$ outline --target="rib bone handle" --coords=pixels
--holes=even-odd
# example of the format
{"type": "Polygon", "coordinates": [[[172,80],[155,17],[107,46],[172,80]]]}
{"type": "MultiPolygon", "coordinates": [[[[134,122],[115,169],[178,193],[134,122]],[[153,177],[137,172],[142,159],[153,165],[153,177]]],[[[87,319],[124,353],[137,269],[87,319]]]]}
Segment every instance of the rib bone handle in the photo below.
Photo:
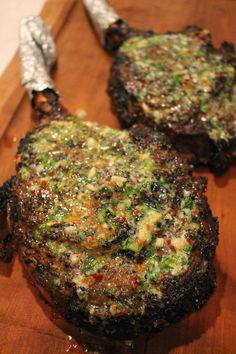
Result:
{"type": "Polygon", "coordinates": [[[121,19],[120,17],[113,9],[105,0],[83,0],[84,5],[88,13],[89,17],[98,36],[101,42],[105,49],[111,52],[115,51],[121,44],[129,31],[129,28],[126,22],[121,19]]]}
{"type": "Polygon", "coordinates": [[[59,119],[64,117],[69,112],[61,105],[58,92],[54,89],[54,84],[50,76],[50,72],[56,63],[56,49],[55,44],[49,29],[39,16],[33,16],[22,19],[20,27],[20,50],[21,72],[21,83],[25,86],[32,101],[32,106],[34,110],[40,118],[47,117],[59,119]]]}
{"type": "Polygon", "coordinates": [[[49,74],[50,70],[56,62],[56,51],[54,42],[51,36],[49,28],[47,27],[39,17],[28,17],[21,20],[20,31],[20,48],[21,70],[21,82],[26,88],[31,98],[33,91],[42,91],[47,88],[53,88],[54,86],[49,74]]]}

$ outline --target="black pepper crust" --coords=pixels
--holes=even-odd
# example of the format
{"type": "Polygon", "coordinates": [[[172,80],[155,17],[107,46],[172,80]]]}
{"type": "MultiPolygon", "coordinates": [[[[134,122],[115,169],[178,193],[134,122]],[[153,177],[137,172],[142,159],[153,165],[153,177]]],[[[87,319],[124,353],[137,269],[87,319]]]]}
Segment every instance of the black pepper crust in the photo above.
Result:
{"type": "MultiPolygon", "coordinates": [[[[122,50],[123,46],[132,38],[151,38],[158,35],[152,32],[136,32],[131,29],[127,34],[115,57],[112,65],[109,83],[108,92],[111,98],[112,109],[119,119],[122,127],[126,129],[136,123],[142,123],[158,130],[165,132],[169,137],[174,147],[192,163],[196,166],[201,165],[207,166],[214,173],[219,174],[228,169],[230,165],[235,163],[236,139],[236,108],[227,108],[227,103],[223,102],[220,107],[221,113],[217,113],[216,108],[213,106],[223,97],[227,96],[232,105],[235,99],[236,75],[235,73],[230,84],[230,74],[220,73],[214,83],[214,87],[211,92],[208,104],[204,106],[200,107],[200,103],[192,104],[191,108],[187,111],[183,110],[181,118],[176,121],[171,118],[161,120],[157,122],[152,115],[152,109],[159,110],[153,106],[148,113],[143,108],[143,103],[147,103],[148,97],[141,99],[138,98],[136,91],[140,87],[144,87],[149,84],[142,84],[146,79],[141,77],[139,82],[139,71],[134,68],[133,62],[122,50]],[[221,126],[214,127],[220,131],[220,135],[214,137],[211,130],[207,128],[204,122],[204,113],[200,109],[205,110],[208,105],[212,106],[213,121],[215,118],[218,125],[218,118],[221,126]]],[[[167,32],[166,35],[172,35],[181,34],[191,38],[201,41],[204,52],[207,61],[210,54],[213,58],[220,55],[222,65],[227,65],[235,71],[236,65],[236,57],[233,43],[223,42],[219,50],[213,47],[211,35],[207,31],[195,26],[189,26],[180,32],[167,32]]],[[[175,107],[176,103],[172,102],[173,110],[175,107]]],[[[211,117],[208,124],[215,124],[211,123],[211,117]]],[[[181,104],[181,99],[177,104],[181,104]]],[[[141,50],[145,52],[145,48],[141,50]]]]}
{"type": "MultiPolygon", "coordinates": [[[[218,239],[218,221],[213,217],[206,198],[204,194],[207,182],[205,178],[193,177],[186,161],[177,156],[165,134],[155,131],[144,125],[134,125],[125,138],[113,141],[112,151],[126,159],[125,144],[130,139],[128,155],[134,150],[142,154],[152,153],[156,164],[160,166],[153,174],[154,178],[150,183],[151,193],[146,186],[140,191],[139,202],[134,195],[132,202],[148,204],[149,210],[145,211],[144,218],[137,216],[141,221],[148,216],[150,226],[152,221],[150,216],[161,202],[165,206],[169,185],[177,191],[170,205],[175,216],[182,207],[182,223],[189,223],[187,215],[183,217],[183,213],[191,214],[191,229],[187,229],[187,242],[191,250],[186,252],[188,259],[179,275],[174,275],[175,269],[163,270],[159,279],[141,281],[140,275],[145,262],[154,257],[150,253],[150,241],[140,250],[134,250],[135,243],[128,248],[126,243],[127,237],[133,237],[139,225],[135,218],[136,229],[127,221],[127,227],[119,214],[118,220],[122,222],[121,227],[113,231],[112,238],[100,245],[94,247],[87,239],[81,241],[71,230],[76,224],[71,223],[71,215],[62,220],[60,215],[50,216],[54,198],[64,198],[63,188],[55,193],[50,191],[50,180],[44,181],[49,175],[53,179],[55,169],[45,171],[38,163],[45,163],[48,169],[48,158],[41,161],[39,157],[44,146],[42,137],[46,136],[50,149],[54,141],[56,152],[60,151],[61,141],[55,141],[55,134],[65,134],[64,122],[49,121],[45,120],[20,143],[18,154],[20,160],[17,167],[17,174],[8,187],[1,190],[2,205],[9,204],[9,216],[12,233],[19,246],[19,252],[29,277],[47,301],[71,323],[97,334],[118,339],[130,339],[146,332],[159,331],[174,322],[178,321],[188,314],[197,310],[205,304],[215,287],[215,275],[213,259],[218,239]],[[74,272],[82,270],[80,260],[72,264],[72,256],[84,257],[84,250],[100,263],[104,262],[102,270],[91,273],[91,267],[82,282],[74,272]],[[106,292],[110,285],[117,286],[111,295],[106,292]],[[35,179],[32,168],[34,162],[37,169],[37,179],[35,179]],[[123,305],[114,311],[114,306],[122,301],[123,305]],[[164,185],[157,185],[159,180],[165,181],[164,185]],[[150,291],[150,284],[155,287],[150,291]],[[35,187],[31,186],[34,180],[35,187]]],[[[108,203],[114,193],[121,201],[124,188],[116,186],[114,191],[108,187],[93,192],[95,203],[108,203]]],[[[74,157],[72,153],[74,148],[78,157],[84,148],[79,136],[78,140],[72,137],[64,146],[67,160],[74,157]]],[[[183,256],[183,251],[178,252],[172,244],[167,242],[161,249],[156,250],[159,261],[165,256],[164,249],[167,255],[183,256]]],[[[80,134],[90,145],[96,126],[79,123],[80,134]],[[89,138],[83,137],[88,132],[89,138]]],[[[70,137],[78,123],[68,116],[65,122],[70,137]]],[[[156,225],[159,238],[173,225],[169,214],[166,224],[167,230],[161,232],[161,221],[156,225]]],[[[100,209],[87,206],[87,212],[91,217],[89,224],[97,222],[90,213],[100,209]]],[[[63,165],[57,169],[67,173],[67,166],[63,165]]],[[[100,223],[109,222],[110,213],[100,223]]],[[[89,262],[82,264],[88,270],[89,262]]],[[[57,162],[63,161],[62,155],[57,162]]],[[[148,168],[146,175],[151,173],[148,168]]]]}

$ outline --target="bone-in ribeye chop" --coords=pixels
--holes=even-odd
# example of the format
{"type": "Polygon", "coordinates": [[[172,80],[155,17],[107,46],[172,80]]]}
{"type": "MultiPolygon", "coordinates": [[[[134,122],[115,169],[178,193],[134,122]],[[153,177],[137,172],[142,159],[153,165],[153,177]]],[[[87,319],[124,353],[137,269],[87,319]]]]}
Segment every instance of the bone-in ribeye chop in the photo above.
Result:
{"type": "MultiPolygon", "coordinates": [[[[159,330],[199,308],[207,301],[215,286],[215,271],[212,263],[218,236],[218,229],[205,196],[206,179],[198,177],[192,177],[187,164],[180,158],[169,144],[164,134],[155,132],[146,126],[135,126],[129,131],[118,131],[89,122],[84,122],[66,112],[61,105],[53,89],[49,87],[41,92],[32,92],[35,109],[41,112],[41,121],[21,142],[18,152],[19,161],[16,176],[1,189],[2,215],[7,212],[13,240],[8,237],[2,238],[1,249],[3,257],[9,243],[14,241],[31,280],[50,299],[50,303],[67,319],[77,326],[85,328],[93,332],[118,339],[131,338],[149,331],[159,330]]],[[[39,18],[32,18],[26,27],[33,23],[38,31],[44,29],[39,18]]]]}
{"type": "Polygon", "coordinates": [[[112,106],[123,127],[129,127],[135,123],[140,122],[167,133],[175,147],[182,153],[186,154],[191,162],[197,165],[201,164],[206,165],[216,172],[223,172],[229,165],[235,161],[236,151],[236,58],[233,44],[223,42],[220,49],[214,48],[211,37],[208,31],[195,27],[190,26],[179,32],[160,34],[131,29],[103,0],[84,0],[85,5],[88,10],[93,21],[103,32],[104,44],[107,50],[115,50],[119,47],[112,66],[108,92],[111,96],[112,106]]]}

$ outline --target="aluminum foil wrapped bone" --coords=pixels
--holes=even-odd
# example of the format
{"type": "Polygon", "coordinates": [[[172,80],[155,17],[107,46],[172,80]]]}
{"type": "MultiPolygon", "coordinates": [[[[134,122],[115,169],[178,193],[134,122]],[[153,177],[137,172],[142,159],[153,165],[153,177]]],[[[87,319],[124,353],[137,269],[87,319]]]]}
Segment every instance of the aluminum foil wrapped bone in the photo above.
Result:
{"type": "Polygon", "coordinates": [[[20,50],[21,72],[21,82],[26,88],[31,98],[33,91],[41,91],[47,88],[54,88],[53,82],[50,76],[50,71],[56,62],[56,48],[49,29],[38,16],[30,16],[22,20],[20,26],[20,50]]]}
{"type": "Polygon", "coordinates": [[[102,44],[104,44],[105,36],[105,32],[111,24],[115,23],[115,22],[121,18],[118,15],[108,3],[104,0],[83,0],[84,5],[87,11],[95,29],[102,44]]]}

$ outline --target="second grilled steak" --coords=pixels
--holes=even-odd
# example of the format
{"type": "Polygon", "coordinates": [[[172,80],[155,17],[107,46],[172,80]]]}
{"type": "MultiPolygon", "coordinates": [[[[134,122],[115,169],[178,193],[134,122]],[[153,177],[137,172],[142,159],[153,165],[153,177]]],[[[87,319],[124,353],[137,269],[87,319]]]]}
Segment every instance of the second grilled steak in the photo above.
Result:
{"type": "Polygon", "coordinates": [[[142,122],[156,129],[166,132],[177,149],[188,156],[189,160],[196,165],[207,165],[215,172],[222,172],[234,161],[236,150],[236,78],[235,71],[236,59],[233,45],[225,42],[219,50],[213,47],[211,37],[208,32],[196,27],[188,27],[183,31],[178,33],[156,34],[131,32],[118,51],[112,66],[109,91],[112,101],[112,107],[120,120],[123,127],[128,127],[137,122],[142,122]]]}

